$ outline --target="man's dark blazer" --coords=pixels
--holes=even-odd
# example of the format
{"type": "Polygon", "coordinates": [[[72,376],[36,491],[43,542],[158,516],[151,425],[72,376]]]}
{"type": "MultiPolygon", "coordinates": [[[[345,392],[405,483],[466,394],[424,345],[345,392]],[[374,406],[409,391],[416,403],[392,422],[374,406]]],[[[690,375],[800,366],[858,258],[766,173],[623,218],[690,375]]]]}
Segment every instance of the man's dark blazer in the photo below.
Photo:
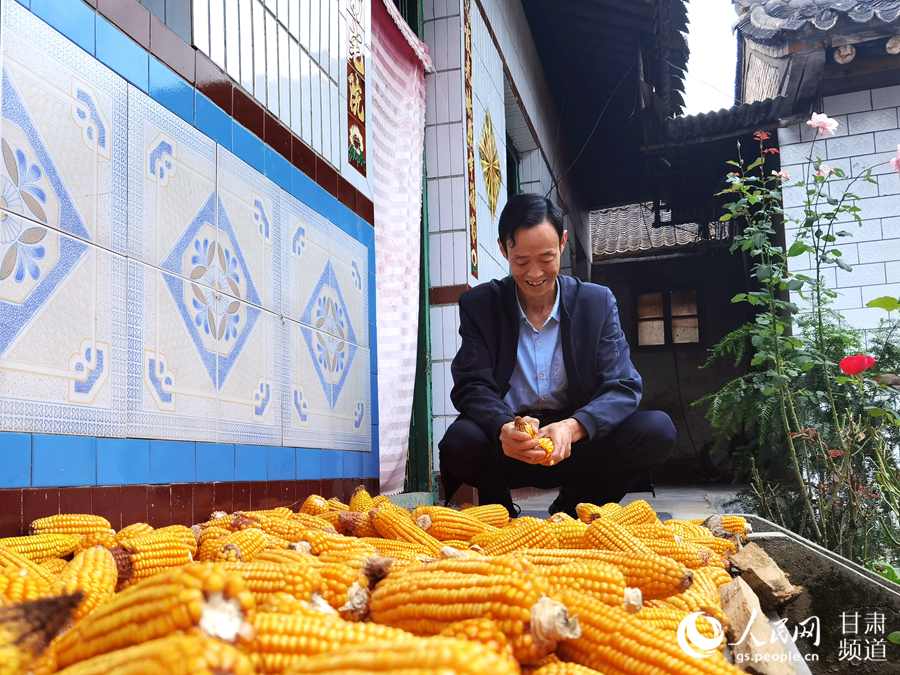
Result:
{"type": "MultiPolygon", "coordinates": [[[[621,328],[615,298],[607,287],[582,281],[573,277],[560,275],[560,333],[564,363],[568,382],[567,394],[571,415],[582,424],[589,440],[603,437],[638,409],[642,393],[642,380],[631,361],[629,348],[621,328]]],[[[475,287],[461,296],[459,301],[461,346],[452,363],[451,370],[454,382],[450,397],[456,409],[477,424],[490,439],[499,439],[500,427],[514,418],[514,413],[504,401],[516,360],[520,320],[514,280],[508,276],[475,287]]]]}

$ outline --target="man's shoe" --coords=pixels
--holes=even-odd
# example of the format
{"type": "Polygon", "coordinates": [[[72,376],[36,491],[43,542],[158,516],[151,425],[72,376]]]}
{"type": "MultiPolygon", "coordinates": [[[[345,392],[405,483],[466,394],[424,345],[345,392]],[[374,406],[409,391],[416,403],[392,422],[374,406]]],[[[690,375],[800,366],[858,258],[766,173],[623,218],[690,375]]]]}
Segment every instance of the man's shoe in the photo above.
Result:
{"type": "Polygon", "coordinates": [[[552,502],[548,509],[548,513],[552,515],[559,512],[564,512],[573,517],[574,518],[578,518],[575,508],[577,501],[568,497],[565,490],[561,489],[559,494],[556,499],[552,502]]]}

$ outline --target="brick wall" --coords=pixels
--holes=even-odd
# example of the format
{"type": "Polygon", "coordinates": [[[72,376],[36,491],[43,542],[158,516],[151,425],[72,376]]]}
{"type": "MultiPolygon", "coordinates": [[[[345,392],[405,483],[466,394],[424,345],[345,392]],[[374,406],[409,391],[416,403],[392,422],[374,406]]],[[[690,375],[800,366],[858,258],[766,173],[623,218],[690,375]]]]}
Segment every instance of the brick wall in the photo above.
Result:
{"type": "MultiPolygon", "coordinates": [[[[900,181],[887,162],[895,153],[900,140],[898,109],[900,105],[900,85],[825,97],[822,110],[840,123],[834,137],[814,139],[814,131],[804,124],[779,129],[782,165],[794,181],[809,173],[807,156],[820,157],[834,168],[841,168],[848,176],[847,180],[830,182],[831,195],[838,195],[852,179],[873,165],[874,184],[859,180],[851,188],[860,198],[862,225],[847,221],[841,228],[854,234],[839,245],[844,259],[853,269],[849,272],[833,267],[824,270],[825,282],[839,294],[833,306],[850,326],[863,330],[875,328],[886,314],[881,310],[864,307],[869,300],[884,295],[900,296],[900,181]]],[[[783,194],[787,216],[802,217],[805,194],[803,188],[787,188],[783,194]]],[[[791,259],[791,268],[795,271],[809,271],[812,265],[808,254],[791,259]]],[[[789,245],[796,234],[796,223],[791,223],[786,232],[789,245]]],[[[803,307],[809,307],[800,297],[793,297],[803,307]]]]}

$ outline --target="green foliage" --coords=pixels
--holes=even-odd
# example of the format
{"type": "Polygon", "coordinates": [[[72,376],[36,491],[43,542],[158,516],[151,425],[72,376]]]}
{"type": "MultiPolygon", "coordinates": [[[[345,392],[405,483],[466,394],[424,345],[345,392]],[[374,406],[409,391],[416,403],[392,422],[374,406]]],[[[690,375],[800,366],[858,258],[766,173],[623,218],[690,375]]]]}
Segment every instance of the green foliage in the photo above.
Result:
{"type": "MultiPolygon", "coordinates": [[[[720,193],[730,199],[721,218],[737,228],[731,252],[743,256],[750,272],[750,286],[731,301],[748,304],[756,311],[753,319],[729,333],[710,350],[707,365],[726,360],[743,367],[744,373],[694,404],[704,406],[718,443],[730,449],[738,478],[750,485],[739,497],[744,507],[859,562],[881,560],[891,568],[900,559],[900,474],[897,451],[900,446],[900,389],[890,386],[900,367],[900,323],[888,320],[867,337],[847,327],[830,305],[837,294],[822,281],[827,267],[851,268],[843,259],[840,243],[851,236],[852,223],[860,221],[856,195],[851,191],[856,180],[871,181],[871,169],[850,180],[841,194],[830,182],[844,174],[810,158],[806,179],[792,185],[805,190],[806,202],[796,223],[796,239],[786,249],[776,244],[776,232],[786,218],[782,203],[783,174],[764,174],[765,143],[760,140],[759,157],[747,164],[739,156],[726,178],[728,187],[720,193]],[[865,340],[878,368],[853,377],[840,374],[839,363],[844,356],[865,351],[865,340]],[[791,270],[808,266],[788,262],[807,255],[813,271],[803,275],[791,270]]],[[[900,309],[900,299],[878,298],[869,304],[890,312],[900,309]]]]}

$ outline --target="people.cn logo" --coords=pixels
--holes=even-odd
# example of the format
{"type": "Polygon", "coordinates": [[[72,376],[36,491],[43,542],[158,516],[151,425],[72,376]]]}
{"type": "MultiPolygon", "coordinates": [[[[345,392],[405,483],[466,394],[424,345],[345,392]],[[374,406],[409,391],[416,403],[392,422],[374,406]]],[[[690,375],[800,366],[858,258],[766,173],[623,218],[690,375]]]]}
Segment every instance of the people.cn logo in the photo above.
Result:
{"type": "Polygon", "coordinates": [[[677,629],[677,641],[683,651],[694,658],[702,659],[708,657],[717,651],[725,638],[722,624],[715,618],[701,611],[695,611],[690,613],[681,620],[677,629]],[[708,637],[700,634],[697,625],[697,620],[700,616],[712,628],[712,636],[708,637]]]}

